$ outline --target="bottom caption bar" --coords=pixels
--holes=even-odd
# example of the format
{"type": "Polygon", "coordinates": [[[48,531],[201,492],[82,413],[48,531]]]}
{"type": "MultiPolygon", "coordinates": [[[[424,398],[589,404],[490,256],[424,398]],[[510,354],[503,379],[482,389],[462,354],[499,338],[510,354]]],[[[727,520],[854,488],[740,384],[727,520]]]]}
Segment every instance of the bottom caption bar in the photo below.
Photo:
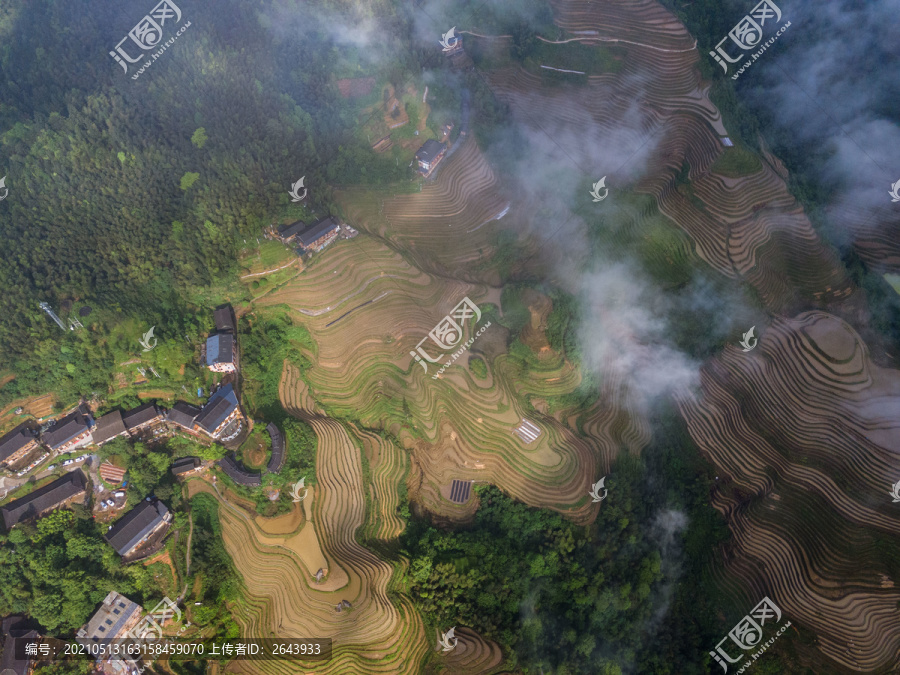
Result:
{"type": "Polygon", "coordinates": [[[159,639],[113,639],[64,641],[53,638],[15,638],[15,655],[17,659],[41,661],[88,658],[100,661],[128,661],[165,659],[176,660],[217,660],[221,659],[326,661],[332,658],[332,638],[236,639],[222,640],[198,638],[180,639],[163,637],[159,639]]]}

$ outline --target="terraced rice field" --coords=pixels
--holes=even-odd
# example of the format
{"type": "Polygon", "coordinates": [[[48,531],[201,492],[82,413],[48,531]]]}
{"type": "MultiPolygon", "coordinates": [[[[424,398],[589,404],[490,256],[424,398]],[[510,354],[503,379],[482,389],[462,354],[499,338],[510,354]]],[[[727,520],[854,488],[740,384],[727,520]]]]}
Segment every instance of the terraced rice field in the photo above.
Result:
{"type": "MultiPolygon", "coordinates": [[[[487,379],[476,379],[461,360],[435,381],[408,354],[441,318],[466,295],[476,302],[499,304],[499,290],[445,278],[419,269],[375,239],[362,236],[335,246],[302,275],[262,300],[261,304],[287,305],[311,332],[317,344],[314,367],[306,373],[311,395],[328,411],[355,419],[372,428],[388,428],[398,420],[401,401],[406,400],[414,427],[398,432],[404,447],[413,454],[412,489],[427,508],[443,515],[466,518],[478,504],[473,500],[461,508],[444,497],[453,479],[490,481],[529,503],[566,511],[577,520],[588,522],[596,511],[587,504],[586,494],[596,471],[598,441],[578,437],[567,423],[551,417],[540,422],[547,433],[526,447],[511,433],[528,411],[522,405],[525,395],[552,396],[571,392],[581,380],[577,371],[560,356],[545,360],[543,368],[526,373],[506,360],[502,326],[484,334],[472,348],[490,363],[487,379]]],[[[434,185],[448,194],[459,193],[453,162],[466,160],[464,155],[455,154],[434,185]]],[[[478,203],[460,211],[452,200],[443,204],[445,212],[433,214],[438,219],[460,223],[478,203]]],[[[419,229],[430,230],[432,225],[419,223],[419,229]]],[[[353,222],[366,230],[367,221],[353,222]]]]}
{"type": "MultiPolygon", "coordinates": [[[[644,160],[648,169],[632,189],[652,196],[663,214],[690,239],[690,254],[726,276],[752,285],[772,318],[756,351],[749,355],[730,348],[703,368],[703,396],[684,398],[683,407],[692,435],[722,476],[714,504],[725,516],[736,539],[721,586],[738,605],[750,607],[768,592],[795,622],[816,633],[816,650],[851,670],[887,672],[900,664],[900,621],[895,610],[899,599],[890,571],[876,553],[879,539],[898,532],[887,489],[898,480],[894,450],[900,446],[900,375],[874,365],[861,338],[836,315],[867,321],[866,303],[831,250],[821,240],[786,185],[788,176],[779,160],[764,149],[757,172],[737,178],[716,174],[713,168],[725,149],[719,138],[729,134],[700,77],[692,38],[664,9],[649,1],[604,2],[603,11],[587,0],[554,1],[554,20],[570,34],[589,32],[603,40],[618,40],[627,53],[621,72],[590,76],[585,87],[543,87],[540,75],[512,66],[488,74],[495,92],[510,104],[520,122],[536,131],[548,124],[593,130],[598,146],[639,103],[642,126],[635,144],[652,148],[644,160]],[[784,319],[812,306],[815,310],[784,319]],[[679,182],[684,169],[689,183],[679,182]]],[[[638,452],[649,434],[629,411],[599,406],[585,425],[586,433],[614,435],[638,452]]],[[[888,242],[883,234],[862,233],[863,256],[888,271],[896,264],[896,245],[888,242]]],[[[602,382],[610,402],[627,400],[626,383],[608,377],[602,382]]],[[[556,138],[572,156],[580,156],[571,138],[585,143],[584,135],[556,138]]],[[[822,662],[810,647],[796,646],[812,662],[822,662]]]]}
{"type": "MultiPolygon", "coordinates": [[[[709,454],[722,474],[713,504],[728,518],[734,538],[726,570],[742,583],[732,591],[750,598],[767,592],[793,621],[815,628],[818,650],[848,669],[881,672],[894,665],[900,641],[900,619],[896,616],[900,590],[893,583],[891,570],[876,553],[878,537],[900,535],[888,487],[898,480],[895,451],[900,445],[900,373],[873,365],[864,342],[850,326],[833,315],[816,311],[777,321],[768,328],[750,359],[738,349],[730,349],[703,368],[703,397],[683,400],[683,411],[695,441],[709,454]]],[[[734,586],[732,579],[721,579],[723,585],[734,586]]]]}
{"type": "MultiPolygon", "coordinates": [[[[495,322],[470,348],[487,366],[479,377],[463,357],[435,380],[409,356],[421,339],[464,297],[499,307],[500,277],[491,264],[498,232],[526,224],[533,211],[524,199],[510,195],[471,134],[420,192],[397,194],[359,188],[341,189],[335,195],[345,219],[362,234],[330,246],[303,271],[256,298],[256,307],[286,306],[316,342],[305,374],[285,363],[279,392],[285,409],[312,426],[318,438],[317,484],[300,508],[269,522],[222,504],[226,542],[250,591],[238,614],[247,634],[333,636],[336,659],[314,672],[417,672],[435,657],[448,673],[492,672],[502,664],[500,649],[458,626],[459,647],[450,655],[430,657],[435,641],[398,587],[397,570],[372,551],[390,551],[405,524],[398,514],[399,487],[405,483],[411,500],[446,522],[465,522],[479,506],[476,497],[459,504],[450,501],[452,481],[489,482],[528,504],[555,509],[578,523],[590,523],[598,511],[586,494],[622,448],[639,454],[652,436],[623,374],[602,367],[601,397],[588,411],[556,410],[546,401],[573,392],[582,380],[579,371],[551,348],[544,331],[553,302],[538,293],[527,301],[532,316],[520,339],[539,357],[527,370],[507,352],[507,330],[495,322]],[[525,418],[542,431],[527,444],[513,433],[525,418]],[[343,598],[353,606],[339,613],[333,607],[343,598]],[[328,572],[318,585],[312,577],[320,567],[328,572]],[[372,430],[389,431],[397,443],[372,430]]],[[[625,118],[640,113],[620,149],[637,155],[642,169],[609,177],[654,203],[667,224],[682,235],[673,252],[754,288],[770,319],[753,354],[729,348],[703,366],[701,394],[679,397],[691,436],[721,474],[713,505],[724,515],[735,537],[716,581],[732,604],[749,607],[768,594],[795,623],[816,634],[815,649],[845,668],[861,671],[897,668],[900,645],[899,592],[878,553],[879,537],[898,534],[886,489],[899,478],[890,450],[900,447],[900,377],[873,363],[861,338],[837,315],[865,317],[865,300],[790,193],[783,165],[765,150],[751,175],[716,173],[729,134],[700,74],[694,40],[671,14],[650,0],[588,1],[554,0],[555,23],[587,45],[614,43],[623,56],[612,71],[585,77],[582,86],[548,85],[544,75],[509,64],[485,74],[496,95],[509,104],[520,123],[538,135],[545,124],[591,131],[558,138],[560,152],[579,157],[582,146],[601,147],[625,118]]],[[[871,255],[891,267],[891,245],[874,242],[871,255]]],[[[641,234],[650,229],[648,208],[629,225],[641,234]]],[[[793,647],[811,663],[822,660],[798,641],[793,647]]],[[[287,663],[266,664],[272,672],[290,672],[287,663]]]]}
{"type": "MultiPolygon", "coordinates": [[[[303,504],[305,518],[298,517],[299,507],[291,514],[266,521],[220,501],[224,540],[249,590],[244,604],[236,611],[246,634],[332,637],[336,643],[332,661],[316,665],[316,673],[417,673],[427,652],[424,629],[409,600],[401,595],[387,596],[395,583],[395,569],[357,542],[354,534],[365,525],[366,499],[359,442],[341,423],[303,408],[303,390],[292,387],[291,373],[287,369],[282,388],[284,405],[290,413],[310,423],[318,438],[317,483],[303,504]],[[334,608],[342,599],[351,602],[351,608],[338,613],[334,608]],[[319,584],[313,579],[318,568],[328,572],[319,584]]],[[[361,432],[362,444],[368,445],[375,456],[376,475],[388,477],[396,472],[389,450],[374,435],[361,432]]],[[[381,537],[395,537],[401,525],[386,513],[375,533],[381,537]]],[[[293,672],[298,665],[285,662],[268,662],[263,665],[264,672],[293,672]]],[[[396,502],[396,489],[381,482],[388,509],[396,502]]],[[[191,481],[192,490],[212,491],[205,482],[191,481]]],[[[238,663],[235,671],[251,666],[238,663]]]]}

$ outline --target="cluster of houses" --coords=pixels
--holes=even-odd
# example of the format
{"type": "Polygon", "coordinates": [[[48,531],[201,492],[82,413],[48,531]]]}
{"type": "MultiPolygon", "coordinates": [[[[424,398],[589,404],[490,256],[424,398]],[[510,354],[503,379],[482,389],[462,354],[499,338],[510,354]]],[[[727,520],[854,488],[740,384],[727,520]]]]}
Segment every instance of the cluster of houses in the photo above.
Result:
{"type": "Polygon", "coordinates": [[[114,410],[94,420],[88,407],[82,403],[72,412],[59,419],[43,432],[31,421],[24,422],[0,438],[0,467],[13,470],[38,448],[46,448],[47,452],[41,456],[65,454],[90,445],[101,446],[119,437],[140,438],[150,429],[159,425],[167,425],[195,436],[225,443],[237,437],[242,431],[245,420],[232,383],[217,389],[202,408],[178,401],[169,411],[151,402],[127,411],[114,410]]]}
{"type": "MultiPolygon", "coordinates": [[[[79,467],[24,496],[0,507],[0,518],[6,531],[23,522],[37,518],[49,512],[74,503],[84,503],[88,493],[88,479],[79,467]]],[[[111,526],[104,538],[126,562],[146,555],[149,551],[142,551],[151,539],[158,540],[164,535],[172,521],[172,515],[163,503],[154,498],[147,498],[111,526]]]]}
{"type": "MultiPolygon", "coordinates": [[[[90,445],[101,446],[119,437],[153,437],[165,430],[176,429],[198,437],[226,443],[238,437],[247,423],[232,382],[227,382],[219,387],[202,407],[177,401],[169,411],[149,402],[127,411],[115,410],[95,419],[87,405],[82,403],[74,410],[44,428],[31,421],[24,422],[0,438],[0,468],[15,470],[30,462],[26,469],[32,468],[51,455],[65,454],[90,445]]],[[[110,526],[103,538],[126,563],[150,557],[160,549],[174,519],[166,505],[155,497],[147,497],[110,526]]],[[[4,531],[74,503],[89,503],[89,481],[80,466],[0,508],[0,518],[4,531]]],[[[129,638],[141,619],[143,608],[117,592],[111,591],[91,619],[77,633],[78,641],[129,638]]],[[[203,364],[212,371],[229,374],[238,371],[235,317],[231,308],[227,306],[215,310],[216,330],[206,341],[202,356],[203,364]]],[[[1,626],[6,640],[2,656],[1,675],[30,675],[36,663],[31,657],[20,658],[10,646],[12,638],[40,636],[19,617],[8,617],[1,626]]],[[[139,675],[138,664],[133,659],[98,658],[98,670],[109,675],[139,675]]],[[[174,461],[169,470],[180,479],[205,467],[199,457],[183,457],[174,461]]],[[[278,471],[284,462],[284,442],[279,429],[270,423],[269,432],[273,437],[273,455],[268,469],[278,471]]],[[[114,485],[124,481],[125,470],[105,462],[98,470],[100,477],[114,485]]],[[[244,469],[227,458],[218,463],[230,476],[232,465],[238,473],[244,469]]],[[[86,459],[88,454],[62,463],[68,465],[86,459]]]]}
{"type": "MultiPolygon", "coordinates": [[[[139,438],[170,427],[198,437],[226,443],[238,437],[243,429],[245,421],[233,384],[229,383],[216,390],[202,408],[179,401],[168,411],[150,402],[127,411],[114,410],[94,420],[91,411],[84,403],[43,430],[31,421],[24,422],[0,438],[0,468],[18,471],[39,448],[47,451],[25,468],[31,468],[49,455],[62,455],[90,445],[101,446],[119,437],[139,438]]],[[[216,329],[206,341],[203,356],[204,365],[214,372],[233,373],[239,368],[234,313],[229,305],[217,309],[214,314],[216,329]]]]}

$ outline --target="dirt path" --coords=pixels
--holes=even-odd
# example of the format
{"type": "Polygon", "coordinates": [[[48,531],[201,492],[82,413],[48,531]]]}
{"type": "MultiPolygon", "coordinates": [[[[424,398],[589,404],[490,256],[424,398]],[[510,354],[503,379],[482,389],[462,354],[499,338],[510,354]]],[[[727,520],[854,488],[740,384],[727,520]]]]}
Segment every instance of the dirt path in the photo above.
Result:
{"type": "Polygon", "coordinates": [[[653,50],[670,53],[684,53],[694,51],[698,45],[696,39],[693,47],[686,49],[669,49],[657,47],[653,45],[616,38],[607,38],[596,36],[582,36],[565,40],[559,40],[555,41],[546,39],[540,36],[534,36],[541,41],[550,44],[563,44],[571,42],[589,40],[593,41],[631,44],[653,50]]]}
{"type": "Polygon", "coordinates": [[[280,267],[269,270],[263,271],[264,272],[253,273],[241,276],[240,279],[245,279],[250,278],[256,276],[260,276],[273,273],[279,271],[288,267],[292,265],[296,264],[298,259],[296,258],[283,265],[280,267]]]}
{"type": "Polygon", "coordinates": [[[186,547],[186,571],[185,575],[187,584],[187,579],[190,575],[191,553],[191,544],[192,540],[193,526],[192,516],[193,515],[189,514],[189,532],[186,547]]]}

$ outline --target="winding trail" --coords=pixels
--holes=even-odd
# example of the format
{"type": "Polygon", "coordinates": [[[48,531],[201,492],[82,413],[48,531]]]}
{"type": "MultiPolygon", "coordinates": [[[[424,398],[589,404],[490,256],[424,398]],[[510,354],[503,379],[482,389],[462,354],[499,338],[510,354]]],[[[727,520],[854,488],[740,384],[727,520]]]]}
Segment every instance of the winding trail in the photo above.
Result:
{"type": "MultiPolygon", "coordinates": [[[[616,38],[608,38],[597,36],[586,35],[564,40],[551,40],[536,35],[537,40],[550,44],[564,44],[572,42],[579,42],[587,40],[602,42],[625,43],[667,53],[684,53],[694,51],[698,45],[696,39],[692,48],[684,49],[667,49],[644,43],[616,38]]],[[[495,35],[497,36],[479,34],[469,31],[458,31],[462,34],[466,34],[485,39],[511,39],[513,35],[495,35]]]]}
{"type": "Polygon", "coordinates": [[[550,44],[563,44],[577,41],[579,42],[587,40],[603,42],[623,43],[638,46],[657,51],[669,53],[687,53],[695,50],[697,46],[697,41],[695,40],[694,44],[691,48],[683,49],[667,49],[643,43],[616,38],[609,38],[588,36],[584,36],[562,40],[553,41],[539,36],[534,36],[541,41],[550,44]]]}
{"type": "MultiPolygon", "coordinates": [[[[356,291],[347,295],[339,300],[334,304],[324,309],[316,310],[310,310],[299,308],[294,310],[308,316],[319,316],[335,309],[348,300],[360,294],[372,283],[381,278],[388,278],[403,279],[404,277],[400,275],[388,275],[383,274],[372,277],[364,282],[356,291]]],[[[386,294],[382,294],[377,299],[382,297],[386,294]]]]}
{"type": "Polygon", "coordinates": [[[240,279],[245,279],[250,278],[255,276],[259,276],[273,273],[281,270],[296,264],[298,259],[296,258],[283,265],[280,267],[265,271],[261,272],[248,274],[240,277],[240,279]]]}

